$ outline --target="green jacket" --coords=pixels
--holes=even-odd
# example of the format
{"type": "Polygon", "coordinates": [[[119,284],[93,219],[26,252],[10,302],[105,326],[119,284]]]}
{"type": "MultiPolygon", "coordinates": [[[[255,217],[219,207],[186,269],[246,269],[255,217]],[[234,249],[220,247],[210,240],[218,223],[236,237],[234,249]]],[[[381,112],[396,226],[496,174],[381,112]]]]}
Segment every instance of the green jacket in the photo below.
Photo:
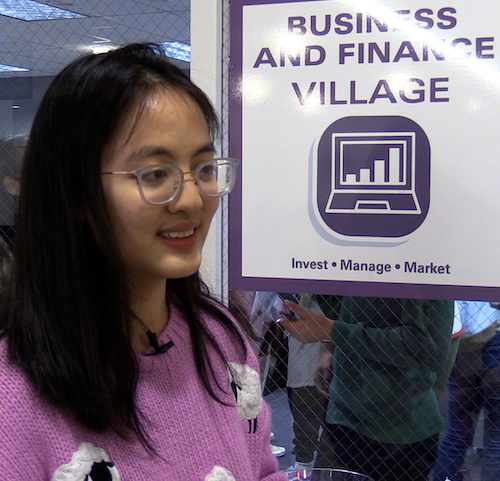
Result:
{"type": "Polygon", "coordinates": [[[334,360],[334,377],[331,384],[327,420],[331,424],[341,424],[382,443],[408,444],[420,441],[443,430],[445,426],[432,387],[436,379],[436,373],[446,362],[450,348],[453,319],[453,302],[400,299],[362,298],[343,297],[339,320],[332,327],[332,340],[335,345],[334,360]]]}

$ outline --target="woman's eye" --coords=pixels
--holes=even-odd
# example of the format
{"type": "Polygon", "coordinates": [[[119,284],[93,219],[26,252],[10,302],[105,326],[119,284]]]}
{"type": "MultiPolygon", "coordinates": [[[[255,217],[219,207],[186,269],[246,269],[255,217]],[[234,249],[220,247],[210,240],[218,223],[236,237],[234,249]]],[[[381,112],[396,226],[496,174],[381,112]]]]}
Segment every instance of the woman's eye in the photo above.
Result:
{"type": "Polygon", "coordinates": [[[199,171],[199,176],[204,179],[206,179],[214,176],[215,172],[215,168],[214,165],[205,165],[207,166],[203,166],[199,171]]]}
{"type": "Polygon", "coordinates": [[[211,165],[207,165],[209,166],[205,166],[201,169],[201,173],[209,175],[214,173],[214,167],[211,165]]]}
{"type": "Polygon", "coordinates": [[[156,182],[160,181],[165,180],[168,178],[169,174],[167,170],[165,169],[160,168],[156,168],[145,172],[144,172],[142,176],[142,180],[146,182],[156,182]]]}

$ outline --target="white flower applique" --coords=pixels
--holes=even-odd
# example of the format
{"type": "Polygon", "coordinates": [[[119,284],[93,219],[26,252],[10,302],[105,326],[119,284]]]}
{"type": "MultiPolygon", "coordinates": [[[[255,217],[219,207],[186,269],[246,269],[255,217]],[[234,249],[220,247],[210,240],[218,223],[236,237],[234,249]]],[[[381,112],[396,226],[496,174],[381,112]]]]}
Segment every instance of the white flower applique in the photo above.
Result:
{"type": "Polygon", "coordinates": [[[205,481],[236,481],[234,477],[231,472],[230,472],[226,469],[220,466],[215,466],[211,473],[205,477],[205,481]]]}
{"type": "Polygon", "coordinates": [[[104,450],[95,446],[90,443],[84,442],[79,447],[78,451],[73,454],[72,459],[69,463],[61,466],[55,471],[51,481],[121,481],[120,475],[116,467],[110,461],[108,456],[104,450]]]}
{"type": "Polygon", "coordinates": [[[263,405],[260,378],[259,373],[247,365],[243,365],[232,362],[228,362],[228,368],[229,378],[235,399],[238,415],[240,420],[248,419],[249,425],[249,432],[255,433],[257,428],[257,415],[261,412],[263,405]]]}

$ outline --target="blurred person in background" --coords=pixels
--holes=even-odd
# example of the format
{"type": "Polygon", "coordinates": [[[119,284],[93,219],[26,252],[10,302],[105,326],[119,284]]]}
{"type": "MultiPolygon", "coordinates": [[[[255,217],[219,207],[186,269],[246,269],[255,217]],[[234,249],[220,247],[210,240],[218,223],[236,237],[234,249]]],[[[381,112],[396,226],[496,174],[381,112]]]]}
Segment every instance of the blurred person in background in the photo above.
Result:
{"type": "Polygon", "coordinates": [[[18,200],[20,188],[20,183],[19,179],[26,146],[27,138],[25,134],[8,137],[0,140],[0,178],[2,187],[0,189],[0,236],[5,243],[8,249],[12,249],[14,241],[16,223],[18,207],[18,200]]]}
{"type": "Polygon", "coordinates": [[[489,302],[471,301],[455,301],[455,316],[459,318],[464,331],[461,337],[456,360],[448,382],[448,397],[449,411],[448,422],[445,435],[440,445],[438,459],[434,472],[434,481],[443,481],[447,479],[454,481],[462,481],[464,474],[463,467],[466,451],[472,447],[479,413],[482,409],[484,416],[483,439],[483,451],[480,481],[500,481],[500,334],[499,329],[500,311],[490,306],[489,302]]]}
{"type": "Polygon", "coordinates": [[[330,319],[319,313],[286,301],[287,307],[299,316],[299,320],[282,320],[281,324],[297,339],[303,342],[329,341],[333,346],[333,377],[329,389],[330,397],[327,413],[327,431],[335,451],[335,456],[330,465],[366,474],[377,481],[426,481],[436,461],[439,434],[445,427],[433,388],[437,372],[443,368],[449,356],[453,319],[453,302],[444,301],[380,298],[343,297],[339,320],[330,319]]]}
{"type": "MultiPolygon", "coordinates": [[[[287,359],[286,382],[288,401],[293,420],[293,438],[295,461],[294,465],[290,467],[290,471],[320,467],[325,467],[323,460],[328,450],[328,444],[322,436],[326,414],[327,398],[316,387],[314,377],[322,343],[303,344],[287,334],[286,338],[288,354],[287,359]]],[[[258,291],[255,296],[252,312],[252,323],[258,330],[275,322],[283,315],[283,299],[292,299],[299,304],[321,312],[320,304],[315,296],[307,294],[281,293],[258,291]]],[[[338,307],[338,303],[331,305],[329,313],[333,316],[334,310],[338,307]]]]}

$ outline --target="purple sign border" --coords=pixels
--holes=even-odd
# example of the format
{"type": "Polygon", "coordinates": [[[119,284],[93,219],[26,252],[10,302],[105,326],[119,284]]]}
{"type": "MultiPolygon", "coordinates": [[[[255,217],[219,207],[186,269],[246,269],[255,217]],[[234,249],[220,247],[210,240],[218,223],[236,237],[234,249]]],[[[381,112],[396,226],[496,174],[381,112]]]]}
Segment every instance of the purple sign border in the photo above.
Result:
{"type": "MultiPolygon", "coordinates": [[[[300,292],[322,294],[364,296],[369,297],[386,297],[453,300],[458,299],[469,300],[500,301],[500,287],[482,286],[466,286],[423,284],[356,281],[314,280],[296,278],[292,279],[251,277],[243,277],[242,272],[242,181],[240,175],[230,198],[229,223],[229,286],[231,290],[252,290],[290,292],[300,292]]],[[[229,143],[229,155],[240,159],[244,162],[242,158],[242,99],[238,84],[242,74],[243,7],[247,5],[260,5],[302,2],[302,0],[231,0],[230,9],[230,56],[229,143]]]]}

